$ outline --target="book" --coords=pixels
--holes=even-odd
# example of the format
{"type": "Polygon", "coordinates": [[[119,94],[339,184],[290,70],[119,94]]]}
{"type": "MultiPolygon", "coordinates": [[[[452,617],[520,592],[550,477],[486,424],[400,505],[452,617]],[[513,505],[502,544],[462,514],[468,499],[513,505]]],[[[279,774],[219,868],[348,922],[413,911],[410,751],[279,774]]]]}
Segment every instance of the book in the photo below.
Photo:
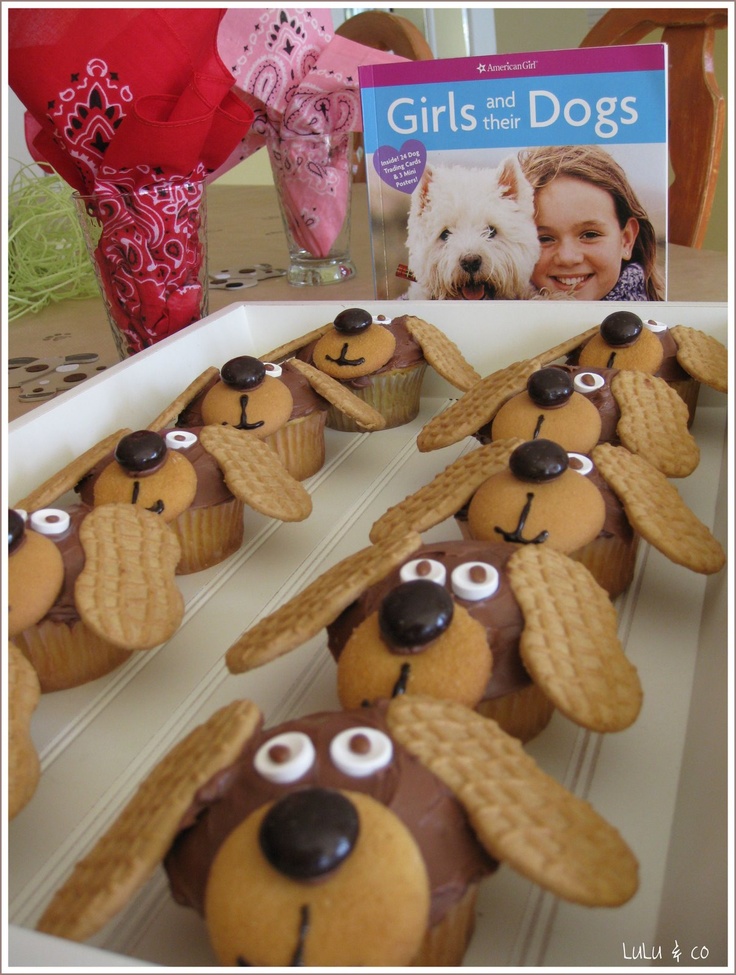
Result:
{"type": "Polygon", "coordinates": [[[666,300],[666,243],[669,172],[667,137],[667,60],[665,44],[656,43],[444,59],[360,66],[359,74],[376,298],[530,298],[549,291],[562,291],[580,299],[640,299],[666,300]],[[586,186],[607,196],[574,197],[574,207],[560,194],[586,185],[578,182],[548,183],[550,164],[564,175],[568,158],[574,157],[577,172],[595,157],[586,186]],[[606,268],[595,268],[594,242],[600,259],[603,239],[618,246],[618,238],[598,231],[596,201],[614,213],[622,235],[620,263],[613,253],[606,268]],[[608,182],[608,170],[633,198],[633,212],[623,193],[615,203],[608,182]]]}

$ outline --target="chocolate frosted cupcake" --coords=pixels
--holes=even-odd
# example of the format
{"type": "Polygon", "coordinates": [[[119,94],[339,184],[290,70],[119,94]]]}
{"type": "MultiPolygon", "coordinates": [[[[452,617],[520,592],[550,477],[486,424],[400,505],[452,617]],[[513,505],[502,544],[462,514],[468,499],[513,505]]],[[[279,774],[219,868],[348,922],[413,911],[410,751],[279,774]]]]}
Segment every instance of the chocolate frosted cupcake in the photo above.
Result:
{"type": "Polygon", "coordinates": [[[383,706],[339,712],[323,712],[289,721],[253,735],[236,762],[200,788],[164,861],[174,900],[205,915],[215,954],[223,965],[459,965],[475,924],[474,909],[478,883],[498,866],[480,845],[462,807],[450,790],[391,737],[383,706]]]}
{"type": "Polygon", "coordinates": [[[219,372],[180,414],[176,425],[188,427],[210,424],[228,424],[257,436],[273,447],[288,472],[297,480],[304,480],[319,471],[324,464],[325,454],[324,430],[330,403],[314,390],[308,381],[290,362],[274,363],[243,355],[227,361],[219,372]]]}
{"type": "Polygon", "coordinates": [[[78,686],[105,675],[125,662],[134,651],[115,645],[94,632],[81,617],[75,598],[75,585],[85,563],[85,556],[79,535],[80,525],[91,509],[87,505],[79,504],[61,508],[47,508],[26,514],[11,509],[9,514],[8,596],[9,600],[8,617],[9,635],[35,668],[42,692],[49,692],[78,686]]]}
{"type": "Polygon", "coordinates": [[[146,430],[137,431],[122,437],[114,452],[94,467],[76,488],[83,502],[90,507],[111,503],[133,503],[157,512],[176,535],[181,547],[181,556],[176,574],[187,574],[216,565],[237,551],[244,539],[243,502],[234,496],[227,486],[218,463],[203,446],[200,439],[201,428],[170,428],[157,432],[146,430]]]}
{"type": "MultiPolygon", "coordinates": [[[[427,365],[422,347],[407,328],[408,315],[390,319],[381,316],[375,317],[361,308],[349,308],[337,314],[331,329],[296,353],[298,358],[309,363],[341,383],[385,417],[386,429],[409,423],[418,414],[422,384],[427,365]]],[[[360,429],[352,419],[333,409],[328,412],[327,424],[330,428],[352,432],[360,429]]]]}
{"type": "Polygon", "coordinates": [[[602,321],[598,334],[594,335],[568,357],[568,363],[586,368],[629,369],[642,371],[661,378],[676,391],[687,405],[691,424],[694,417],[700,388],[700,383],[688,373],[678,360],[679,347],[667,325],[652,319],[643,320],[633,312],[624,310],[611,313],[602,321]]]}
{"type": "Polygon", "coordinates": [[[89,939],[111,920],[150,877],[163,859],[175,900],[202,913],[217,964],[230,967],[454,967],[461,964],[476,921],[473,909],[478,884],[505,860],[525,878],[573,904],[619,907],[633,896],[638,886],[638,861],[615,827],[540,769],[519,743],[463,705],[421,697],[404,696],[351,712],[324,712],[295,719],[264,731],[260,710],[250,701],[233,701],[179,741],[147,776],[119,816],[58,889],[38,920],[37,930],[60,938],[89,939]]]}
{"type": "Polygon", "coordinates": [[[555,442],[539,438],[520,445],[511,454],[508,467],[483,482],[468,503],[456,515],[464,537],[490,541],[502,539],[513,544],[547,544],[585,565],[612,598],[624,592],[633,577],[639,537],[629,522],[622,503],[600,474],[590,456],[567,451],[555,442]]]}
{"type": "Polygon", "coordinates": [[[527,742],[547,726],[555,708],[540,688],[534,684],[521,659],[518,645],[525,622],[505,568],[515,548],[500,542],[467,540],[424,544],[412,558],[367,589],[327,627],[329,649],[338,664],[338,691],[342,707],[356,707],[361,701],[408,691],[456,700],[495,720],[506,732],[527,742]],[[416,618],[404,601],[411,598],[412,588],[422,610],[425,625],[410,636],[408,642],[391,634],[393,618],[406,620],[416,618]],[[443,642],[436,639],[442,634],[441,616],[454,622],[443,642]]]}

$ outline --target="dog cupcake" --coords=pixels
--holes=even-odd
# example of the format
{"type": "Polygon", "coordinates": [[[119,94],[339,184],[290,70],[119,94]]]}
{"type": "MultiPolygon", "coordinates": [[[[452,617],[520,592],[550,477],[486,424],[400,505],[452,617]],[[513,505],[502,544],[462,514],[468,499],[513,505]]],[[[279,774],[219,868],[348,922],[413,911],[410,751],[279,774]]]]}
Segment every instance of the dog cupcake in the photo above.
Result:
{"type": "Polygon", "coordinates": [[[375,543],[398,531],[425,531],[451,517],[464,520],[463,533],[469,537],[512,544],[550,546],[587,566],[600,585],[613,597],[623,591],[631,581],[637,534],[674,562],[704,574],[718,573],[725,563],[725,552],[706,526],[689,509],[672,483],[649,463],[621,446],[603,443],[595,445],[590,456],[569,454],[558,444],[541,438],[527,442],[517,438],[483,445],[447,467],[428,484],[387,511],[372,527],[370,537],[375,543]]]}
{"type": "MultiPolygon", "coordinates": [[[[469,388],[480,376],[465,360],[456,345],[432,325],[411,315],[405,315],[391,319],[381,316],[375,317],[363,308],[347,308],[338,313],[333,323],[320,330],[320,334],[296,350],[296,356],[337,381],[378,411],[384,417],[386,429],[409,423],[419,412],[422,385],[427,366],[431,366],[450,383],[463,390],[469,388]]],[[[354,422],[333,410],[328,415],[327,425],[331,428],[353,432],[358,429],[354,422]]]]}
{"type": "Polygon", "coordinates": [[[31,511],[14,509],[9,513],[10,539],[8,562],[9,636],[32,664],[44,693],[75,687],[104,676],[127,661],[135,651],[150,650],[173,635],[183,615],[183,599],[172,578],[181,551],[176,539],[155,514],[129,506],[110,505],[96,511],[83,504],[36,507],[31,495],[25,503],[31,511]]]}
{"type": "Polygon", "coordinates": [[[701,457],[698,445],[688,428],[688,410],[681,398],[664,380],[639,370],[567,365],[545,361],[568,353],[575,340],[569,340],[542,356],[515,363],[485,377],[462,397],[428,422],[416,437],[419,451],[429,451],[458,442],[468,435],[485,444],[494,439],[516,436],[527,439],[538,437],[555,440],[578,453],[588,453],[596,443],[620,444],[646,460],[667,477],[686,477],[694,471],[701,457]]]}
{"type": "Polygon", "coordinates": [[[92,468],[76,487],[81,500],[92,508],[112,503],[131,504],[157,513],[177,538],[182,552],[176,572],[181,575],[203,570],[218,564],[238,550],[244,537],[243,511],[246,503],[265,514],[285,520],[303,520],[311,511],[311,501],[305,489],[288,474],[270,446],[227,425],[210,425],[197,428],[176,427],[159,431],[148,429],[130,432],[120,439],[113,452],[92,468]]]}
{"type": "Polygon", "coordinates": [[[578,724],[598,732],[620,731],[636,719],[641,703],[641,689],[636,671],[626,659],[617,637],[615,612],[608,596],[584,566],[547,547],[509,545],[502,542],[454,541],[422,545],[418,534],[397,532],[340,562],[244,634],[228,650],[225,661],[233,674],[261,666],[306,642],[326,626],[329,650],[337,662],[337,691],[342,707],[351,708],[400,695],[422,695],[455,702],[494,719],[506,732],[526,741],[541,733],[556,707],[578,724]]]}
{"type": "Polygon", "coordinates": [[[452,967],[460,965],[475,925],[475,899],[479,883],[506,860],[526,878],[570,902],[592,906],[618,906],[630,900],[638,888],[638,861],[615,827],[541,770],[516,741],[462,705],[418,697],[404,697],[352,712],[319,712],[263,730],[259,709],[249,701],[237,701],[221,709],[176,745],[150,774],[126,808],[53,897],[37,925],[41,932],[82,941],[103,927],[163,862],[175,900],[202,913],[217,964],[230,967],[452,967]]]}
{"type": "Polygon", "coordinates": [[[382,429],[385,421],[376,411],[334,380],[294,358],[285,358],[277,349],[262,359],[247,355],[238,356],[226,362],[219,371],[208,370],[203,373],[196,393],[177,418],[177,426],[194,426],[208,424],[229,425],[257,437],[272,446],[288,472],[297,480],[303,480],[320,471],[325,459],[324,429],[330,411],[348,416],[357,429],[368,430],[382,429]]]}
{"type": "Polygon", "coordinates": [[[587,368],[596,367],[637,370],[654,375],[664,380],[682,399],[688,409],[689,423],[694,419],[702,378],[706,383],[723,392],[727,392],[727,352],[720,342],[701,332],[681,325],[671,327],[654,319],[643,319],[631,310],[611,312],[601,323],[598,332],[587,339],[569,355],[568,362],[587,368]]]}

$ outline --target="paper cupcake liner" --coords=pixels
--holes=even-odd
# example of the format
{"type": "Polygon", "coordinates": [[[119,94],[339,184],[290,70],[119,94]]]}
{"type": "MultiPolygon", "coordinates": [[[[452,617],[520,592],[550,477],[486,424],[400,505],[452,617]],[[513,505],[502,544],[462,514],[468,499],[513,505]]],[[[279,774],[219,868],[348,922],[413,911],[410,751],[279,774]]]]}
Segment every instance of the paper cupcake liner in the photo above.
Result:
{"type": "Polygon", "coordinates": [[[169,524],[180,542],[182,554],[176,570],[176,575],[184,575],[203,570],[221,562],[239,549],[243,541],[244,527],[242,502],[234,498],[229,501],[207,507],[188,509],[169,524]]]}
{"type": "Polygon", "coordinates": [[[688,428],[692,425],[695,416],[700,389],[700,381],[691,378],[669,381],[668,385],[677,392],[688,408],[689,417],[688,420],[688,428]]]}
{"type": "MultiPolygon", "coordinates": [[[[414,419],[419,411],[421,390],[427,363],[423,362],[408,368],[390,371],[373,377],[370,386],[352,390],[355,395],[378,411],[386,420],[386,429],[402,425],[414,419]]],[[[327,426],[332,429],[348,432],[361,432],[361,428],[349,417],[342,413],[334,407],[329,408],[327,418],[327,426]]]]}
{"type": "Polygon", "coordinates": [[[102,677],[126,662],[134,652],[114,646],[91,631],[81,619],[71,623],[57,622],[46,619],[16,635],[13,641],[30,661],[37,673],[41,689],[44,693],[72,688],[102,677]]]}
{"type": "Polygon", "coordinates": [[[612,599],[624,592],[630,585],[633,577],[638,546],[640,536],[635,531],[629,540],[616,536],[601,536],[571,554],[570,557],[580,562],[589,570],[600,586],[606,590],[612,599]]]}
{"type": "Polygon", "coordinates": [[[283,427],[263,440],[274,448],[288,472],[297,480],[301,481],[315,474],[322,468],[325,458],[325,447],[324,430],[327,419],[327,411],[320,410],[306,416],[297,418],[286,423],[283,427]]]}
{"type": "Polygon", "coordinates": [[[428,929],[419,952],[412,962],[412,966],[425,968],[440,967],[453,967],[461,965],[475,927],[475,907],[477,898],[478,884],[471,884],[461,899],[451,907],[440,921],[428,929]]]}
{"type": "Polygon", "coordinates": [[[554,712],[554,706],[537,685],[531,684],[521,690],[498,697],[482,701],[475,709],[478,713],[497,722],[503,731],[524,742],[530,741],[546,728],[554,712]]]}

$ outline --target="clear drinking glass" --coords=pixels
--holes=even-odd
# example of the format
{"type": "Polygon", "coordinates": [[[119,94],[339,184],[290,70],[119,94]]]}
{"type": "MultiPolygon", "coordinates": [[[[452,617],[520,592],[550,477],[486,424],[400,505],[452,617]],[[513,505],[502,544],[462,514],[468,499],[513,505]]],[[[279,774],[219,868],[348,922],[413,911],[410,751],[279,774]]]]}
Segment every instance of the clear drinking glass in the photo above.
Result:
{"type": "Polygon", "coordinates": [[[352,132],[336,134],[271,136],[267,145],[289,253],[288,282],[295,286],[315,286],[341,283],[357,273],[350,254],[350,219],[352,180],[352,132]]]}
{"type": "Polygon", "coordinates": [[[206,187],[202,181],[182,178],[126,188],[122,180],[116,180],[116,186],[102,189],[95,195],[72,194],[105,306],[110,327],[121,359],[151,346],[208,314],[206,187]]]}

